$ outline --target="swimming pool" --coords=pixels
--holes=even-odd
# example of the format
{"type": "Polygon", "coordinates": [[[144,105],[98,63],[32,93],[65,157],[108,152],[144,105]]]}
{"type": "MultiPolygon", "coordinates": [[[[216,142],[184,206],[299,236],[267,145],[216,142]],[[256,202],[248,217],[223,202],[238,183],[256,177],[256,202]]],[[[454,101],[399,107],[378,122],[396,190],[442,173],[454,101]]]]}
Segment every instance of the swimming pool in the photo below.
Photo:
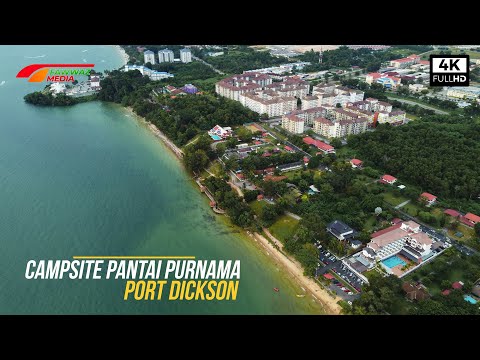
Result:
{"type": "Polygon", "coordinates": [[[477,302],[477,300],[476,300],[472,297],[469,295],[465,295],[464,297],[465,301],[466,301],[472,304],[476,304],[477,302]]]}
{"type": "Polygon", "coordinates": [[[211,138],[216,141],[223,139],[219,136],[214,134],[210,134],[211,138]]]}
{"type": "Polygon", "coordinates": [[[406,262],[404,261],[396,255],[393,256],[388,258],[382,261],[383,264],[389,268],[392,268],[398,265],[406,266],[406,262]]]}

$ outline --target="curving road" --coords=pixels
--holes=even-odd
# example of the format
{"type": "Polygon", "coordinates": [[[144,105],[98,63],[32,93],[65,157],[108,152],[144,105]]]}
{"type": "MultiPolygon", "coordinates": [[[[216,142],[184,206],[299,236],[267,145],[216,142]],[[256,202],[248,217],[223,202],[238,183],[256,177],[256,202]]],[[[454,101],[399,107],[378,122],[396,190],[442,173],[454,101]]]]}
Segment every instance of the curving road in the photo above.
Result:
{"type": "Polygon", "coordinates": [[[394,100],[411,105],[417,105],[423,108],[435,111],[436,113],[444,115],[448,115],[449,113],[445,111],[439,110],[430,106],[426,105],[416,102],[404,99],[397,98],[393,97],[389,97],[387,96],[388,99],[394,100]]]}
{"type": "Polygon", "coordinates": [[[192,58],[203,63],[211,68],[216,72],[221,75],[225,75],[225,73],[217,69],[212,65],[202,59],[197,57],[192,54],[192,58]]]}

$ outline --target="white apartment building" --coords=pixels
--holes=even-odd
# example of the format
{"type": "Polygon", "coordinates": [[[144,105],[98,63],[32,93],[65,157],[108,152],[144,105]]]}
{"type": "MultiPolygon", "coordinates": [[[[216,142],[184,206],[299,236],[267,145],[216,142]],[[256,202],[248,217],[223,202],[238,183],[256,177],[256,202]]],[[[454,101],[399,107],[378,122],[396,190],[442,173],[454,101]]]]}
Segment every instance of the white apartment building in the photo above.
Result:
{"type": "Polygon", "coordinates": [[[192,62],[192,57],[191,50],[187,48],[185,48],[180,50],[180,59],[182,63],[187,63],[192,62]]]}
{"type": "Polygon", "coordinates": [[[252,92],[246,92],[239,95],[239,101],[246,107],[260,114],[266,114],[270,117],[274,117],[281,116],[296,109],[297,105],[297,99],[292,96],[281,96],[277,93],[271,90],[262,90],[264,91],[252,92]]]}
{"type": "Polygon", "coordinates": [[[359,134],[365,132],[367,128],[368,123],[368,119],[362,117],[354,119],[342,120],[334,121],[321,117],[314,120],[313,131],[318,134],[325,137],[330,138],[334,138],[345,137],[352,134],[359,134]]]}
{"type": "Polygon", "coordinates": [[[284,115],[282,118],[282,127],[288,131],[295,134],[300,134],[304,132],[304,119],[292,114],[287,114],[289,115],[284,115]]]}
{"type": "Polygon", "coordinates": [[[384,111],[379,111],[378,114],[378,123],[404,123],[404,122],[406,118],[406,113],[403,111],[398,110],[400,111],[394,111],[390,112],[384,111]]]}
{"type": "Polygon", "coordinates": [[[144,61],[145,65],[147,63],[155,64],[155,56],[154,52],[150,51],[151,50],[148,50],[144,51],[144,61]]]}
{"type": "Polygon", "coordinates": [[[159,63],[166,62],[174,62],[174,54],[172,50],[167,49],[163,49],[163,50],[158,51],[159,63]]]}
{"type": "Polygon", "coordinates": [[[301,109],[303,110],[307,110],[307,109],[319,107],[321,105],[321,101],[318,96],[314,95],[306,95],[301,98],[301,109]]]}

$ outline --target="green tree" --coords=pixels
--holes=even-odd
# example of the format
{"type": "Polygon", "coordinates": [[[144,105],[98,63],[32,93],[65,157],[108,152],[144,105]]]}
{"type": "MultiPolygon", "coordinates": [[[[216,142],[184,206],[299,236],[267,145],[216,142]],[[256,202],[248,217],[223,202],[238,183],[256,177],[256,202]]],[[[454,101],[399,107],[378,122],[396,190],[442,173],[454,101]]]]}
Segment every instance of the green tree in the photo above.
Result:
{"type": "Polygon", "coordinates": [[[475,232],[477,236],[480,236],[480,222],[476,224],[475,223],[474,228],[475,232]]]}

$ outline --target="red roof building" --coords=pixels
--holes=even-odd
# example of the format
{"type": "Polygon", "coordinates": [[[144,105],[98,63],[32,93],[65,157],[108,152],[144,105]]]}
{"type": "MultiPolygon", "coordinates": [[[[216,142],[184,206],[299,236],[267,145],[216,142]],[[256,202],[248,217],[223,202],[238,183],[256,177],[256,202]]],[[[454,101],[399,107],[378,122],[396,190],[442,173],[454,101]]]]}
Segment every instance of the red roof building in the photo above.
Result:
{"type": "Polygon", "coordinates": [[[315,146],[316,147],[324,153],[326,154],[329,153],[333,153],[335,152],[335,148],[334,147],[319,140],[316,140],[310,137],[305,137],[304,139],[303,137],[303,142],[309,145],[315,146]]]}
{"type": "Polygon", "coordinates": [[[393,176],[386,174],[385,175],[384,174],[380,180],[381,183],[384,183],[392,185],[393,184],[397,181],[397,180],[398,179],[393,176]]]}
{"type": "Polygon", "coordinates": [[[455,289],[461,289],[463,287],[463,283],[459,281],[456,281],[458,282],[454,282],[452,285],[452,288],[455,289]]]}
{"type": "Polygon", "coordinates": [[[264,181],[271,181],[276,182],[281,181],[285,179],[287,179],[287,177],[285,176],[279,176],[267,175],[264,179],[264,181]]]}
{"type": "Polygon", "coordinates": [[[353,168],[354,167],[362,167],[363,161],[353,158],[350,162],[353,168]]]}
{"type": "Polygon", "coordinates": [[[445,290],[441,292],[442,295],[447,296],[450,294],[450,290],[448,289],[445,290]]]}
{"type": "Polygon", "coordinates": [[[453,209],[446,209],[444,212],[444,214],[455,218],[459,217],[462,215],[459,212],[453,209]]]}
{"type": "Polygon", "coordinates": [[[290,146],[286,145],[284,148],[285,150],[290,152],[294,152],[294,151],[290,146]]]}
{"type": "Polygon", "coordinates": [[[309,158],[307,156],[303,157],[303,159],[304,163],[308,163],[309,162],[309,158]]]}
{"type": "Polygon", "coordinates": [[[427,206],[431,206],[432,205],[436,202],[437,198],[437,197],[429,193],[425,192],[421,194],[419,199],[420,201],[424,200],[427,202],[427,206]]]}
{"type": "Polygon", "coordinates": [[[371,234],[371,237],[372,239],[379,236],[387,233],[393,230],[397,229],[401,227],[401,223],[398,223],[382,230],[380,230],[371,234]]]}
{"type": "Polygon", "coordinates": [[[333,275],[329,273],[326,273],[322,275],[327,279],[331,280],[335,278],[334,277],[333,275]]]}
{"type": "Polygon", "coordinates": [[[265,197],[264,196],[263,194],[259,194],[258,196],[257,194],[257,200],[261,200],[265,197]]]}
{"type": "Polygon", "coordinates": [[[394,218],[394,220],[393,218],[391,222],[393,226],[394,225],[398,224],[402,222],[402,219],[398,218],[394,218]]]}
{"type": "Polygon", "coordinates": [[[480,216],[478,216],[472,213],[467,213],[464,217],[465,219],[471,223],[472,223],[472,226],[480,222],[480,216]]]}
{"type": "Polygon", "coordinates": [[[266,152],[262,154],[262,157],[270,157],[272,154],[270,152],[266,152]]]}

